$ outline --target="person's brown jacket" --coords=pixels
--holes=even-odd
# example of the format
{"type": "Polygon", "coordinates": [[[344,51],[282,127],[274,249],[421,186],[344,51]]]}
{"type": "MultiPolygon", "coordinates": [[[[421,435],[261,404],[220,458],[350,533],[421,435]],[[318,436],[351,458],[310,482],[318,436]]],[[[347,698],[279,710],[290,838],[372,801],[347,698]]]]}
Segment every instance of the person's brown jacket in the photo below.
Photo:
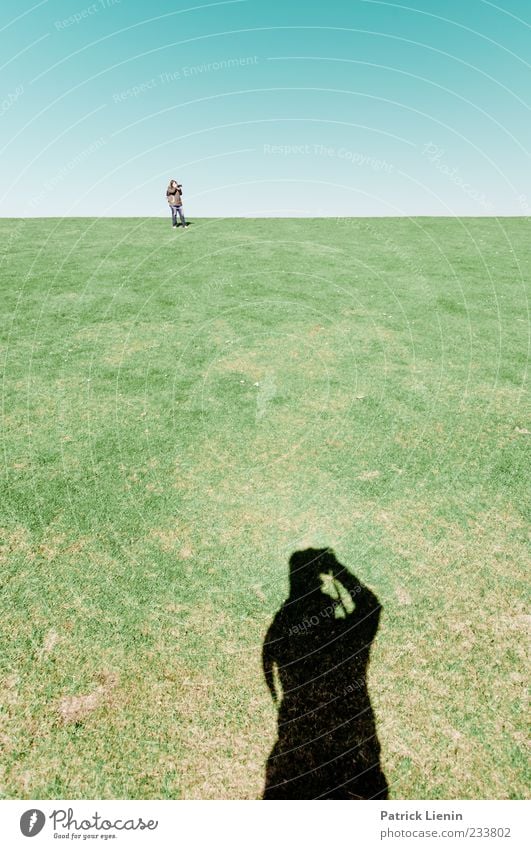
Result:
{"type": "Polygon", "coordinates": [[[181,192],[182,186],[174,186],[169,185],[166,193],[168,204],[171,206],[175,205],[176,206],[182,205],[182,194],[181,192]]]}

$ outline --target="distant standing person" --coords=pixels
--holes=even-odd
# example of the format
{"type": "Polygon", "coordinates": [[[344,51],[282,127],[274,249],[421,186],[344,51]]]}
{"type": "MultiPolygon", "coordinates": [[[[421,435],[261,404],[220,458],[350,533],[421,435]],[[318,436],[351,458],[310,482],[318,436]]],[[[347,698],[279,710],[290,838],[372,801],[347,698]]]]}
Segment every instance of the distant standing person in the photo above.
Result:
{"type": "Polygon", "coordinates": [[[182,185],[175,180],[171,178],[166,193],[167,200],[172,214],[172,224],[175,229],[178,226],[177,221],[177,216],[179,216],[181,225],[184,229],[188,226],[182,208],[182,185]]]}

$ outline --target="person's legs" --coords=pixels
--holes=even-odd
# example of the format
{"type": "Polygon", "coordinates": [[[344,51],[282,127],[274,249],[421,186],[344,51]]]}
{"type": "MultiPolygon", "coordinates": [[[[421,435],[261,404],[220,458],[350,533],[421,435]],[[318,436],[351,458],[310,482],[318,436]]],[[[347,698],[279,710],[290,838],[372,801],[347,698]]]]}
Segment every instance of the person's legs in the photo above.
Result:
{"type": "Polygon", "coordinates": [[[180,205],[176,207],[176,208],[178,212],[181,224],[183,228],[187,226],[186,223],[185,217],[183,212],[182,205],[180,205]]]}
{"type": "Polygon", "coordinates": [[[173,227],[177,227],[177,213],[178,207],[174,205],[170,205],[171,212],[172,216],[172,223],[173,227]]]}

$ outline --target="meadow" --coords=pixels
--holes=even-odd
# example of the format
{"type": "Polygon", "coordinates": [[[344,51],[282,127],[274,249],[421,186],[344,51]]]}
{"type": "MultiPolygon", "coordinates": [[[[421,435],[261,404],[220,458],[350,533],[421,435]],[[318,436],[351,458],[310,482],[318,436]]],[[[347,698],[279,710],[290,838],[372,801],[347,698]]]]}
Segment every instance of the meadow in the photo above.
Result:
{"type": "Polygon", "coordinates": [[[389,790],[392,799],[523,798],[527,793],[525,695],[527,645],[529,409],[526,385],[529,342],[530,227],[528,219],[201,219],[186,230],[172,230],[167,219],[73,219],[0,220],[1,330],[1,656],[0,795],[4,798],[261,798],[265,763],[276,738],[276,711],[262,677],[261,647],[270,622],[288,593],[288,557],[307,546],[329,548],[378,598],[383,609],[367,676],[389,790]]]}

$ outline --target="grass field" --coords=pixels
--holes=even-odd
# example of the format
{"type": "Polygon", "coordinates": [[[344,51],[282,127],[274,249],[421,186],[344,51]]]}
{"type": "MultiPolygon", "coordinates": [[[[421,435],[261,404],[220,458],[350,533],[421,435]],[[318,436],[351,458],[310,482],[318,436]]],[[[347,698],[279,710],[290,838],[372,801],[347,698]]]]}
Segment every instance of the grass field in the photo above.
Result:
{"type": "Polygon", "coordinates": [[[26,798],[260,798],[266,760],[276,737],[276,711],[261,675],[261,645],[270,622],[287,594],[289,555],[308,546],[329,547],[379,598],[384,608],[371,657],[368,680],[391,798],[519,798],[526,795],[525,668],[529,618],[526,614],[528,418],[524,395],[529,338],[530,225],[527,219],[201,220],[184,232],[161,219],[0,220],[2,411],[1,627],[2,633],[1,795],[26,798]]]}

